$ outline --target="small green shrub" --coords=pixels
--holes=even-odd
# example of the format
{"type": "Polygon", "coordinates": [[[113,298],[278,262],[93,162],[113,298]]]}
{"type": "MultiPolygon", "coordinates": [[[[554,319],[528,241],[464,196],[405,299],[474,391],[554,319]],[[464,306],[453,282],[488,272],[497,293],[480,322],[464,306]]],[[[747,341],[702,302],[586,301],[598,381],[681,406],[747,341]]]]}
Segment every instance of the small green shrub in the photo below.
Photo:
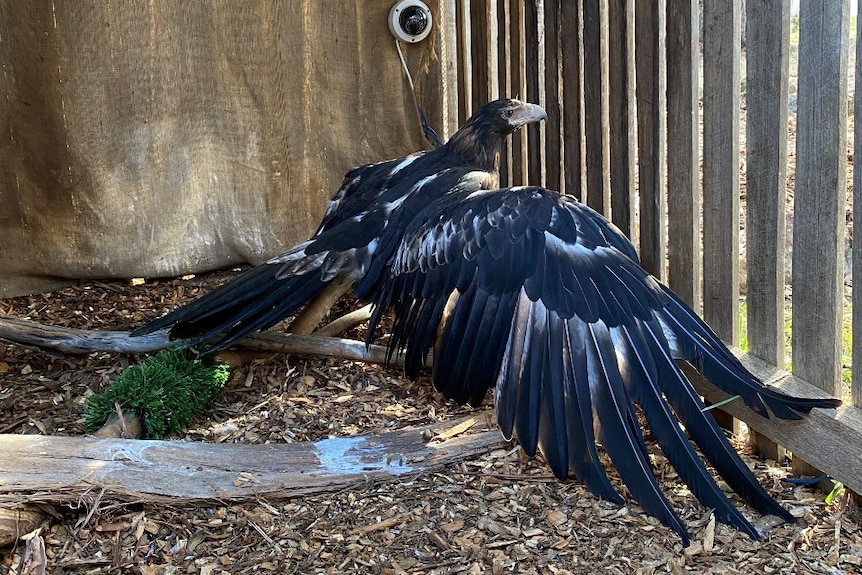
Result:
{"type": "Polygon", "coordinates": [[[84,414],[86,432],[92,433],[98,430],[116,410],[114,404],[119,404],[123,409],[136,411],[143,423],[145,437],[159,439],[182,432],[196,415],[212,401],[228,380],[229,372],[227,365],[208,357],[198,357],[187,349],[171,348],[160,352],[137,365],[127,368],[108,389],[89,398],[84,414]]]}

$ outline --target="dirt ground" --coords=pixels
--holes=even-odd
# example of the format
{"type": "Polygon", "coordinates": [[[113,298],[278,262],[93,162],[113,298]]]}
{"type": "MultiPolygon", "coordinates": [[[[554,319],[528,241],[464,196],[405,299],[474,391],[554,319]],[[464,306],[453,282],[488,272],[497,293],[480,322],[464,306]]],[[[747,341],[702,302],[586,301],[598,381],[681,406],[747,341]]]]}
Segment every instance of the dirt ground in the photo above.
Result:
{"type": "MultiPolygon", "coordinates": [[[[438,574],[451,573],[593,573],[599,568],[611,573],[862,573],[862,531],[859,510],[845,499],[826,505],[823,493],[781,482],[790,470],[784,465],[746,456],[746,460],[769,491],[801,519],[793,526],[751,512],[733,495],[748,517],[764,530],[764,539],[756,542],[718,523],[691,495],[655,448],[655,466],[676,509],[683,515],[695,542],[684,549],[677,537],[631,502],[623,508],[596,499],[576,481],[558,482],[541,459],[528,459],[513,445],[435,472],[389,482],[360,484],[340,492],[286,500],[267,500],[210,506],[121,503],[108,495],[77,505],[52,508],[42,530],[49,574],[135,573],[149,574],[344,573],[438,574]]],[[[471,411],[441,400],[425,377],[410,383],[394,369],[340,360],[267,355],[237,369],[221,396],[181,439],[189,441],[256,443],[306,441],[450,420],[471,411]]],[[[111,354],[55,357],[14,346],[0,346],[0,433],[81,435],[85,397],[109,384],[124,367],[142,358],[111,354]]],[[[46,294],[0,301],[0,313],[45,323],[83,328],[130,329],[236,274],[224,272],[200,277],[158,281],[134,286],[127,282],[93,282],[46,294]]],[[[0,549],[0,574],[18,573],[27,543],[0,549]]]]}

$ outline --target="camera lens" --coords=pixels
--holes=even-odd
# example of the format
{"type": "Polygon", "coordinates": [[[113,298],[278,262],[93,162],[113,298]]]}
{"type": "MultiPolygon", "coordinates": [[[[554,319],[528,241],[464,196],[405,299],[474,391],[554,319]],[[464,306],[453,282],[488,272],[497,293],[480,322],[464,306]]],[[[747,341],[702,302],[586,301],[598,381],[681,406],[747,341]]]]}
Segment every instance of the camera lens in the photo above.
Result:
{"type": "Polygon", "coordinates": [[[399,22],[402,29],[408,34],[412,36],[416,36],[422,33],[426,28],[428,24],[428,18],[426,12],[418,6],[410,6],[403,10],[399,18],[399,22]]]}

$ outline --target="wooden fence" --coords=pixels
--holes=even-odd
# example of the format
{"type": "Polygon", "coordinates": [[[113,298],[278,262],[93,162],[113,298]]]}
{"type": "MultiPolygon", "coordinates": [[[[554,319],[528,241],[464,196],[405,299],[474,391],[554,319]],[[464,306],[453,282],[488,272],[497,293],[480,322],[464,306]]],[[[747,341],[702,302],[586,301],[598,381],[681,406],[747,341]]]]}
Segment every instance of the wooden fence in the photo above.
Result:
{"type": "MultiPolygon", "coordinates": [[[[503,182],[540,184],[572,194],[609,217],[636,242],[644,265],[703,314],[720,336],[734,345],[740,344],[740,278],[744,279],[748,351],[776,367],[785,367],[787,307],[792,308],[792,373],[801,379],[862,408],[862,372],[853,375],[852,393],[842,386],[842,326],[845,304],[846,193],[849,181],[847,146],[850,0],[805,0],[798,18],[798,70],[791,68],[791,19],[787,0],[719,1],[696,0],[442,0],[436,5],[444,27],[438,42],[444,87],[438,116],[448,134],[478,105],[504,94],[543,104],[549,121],[516,136],[503,157],[503,182]],[[795,116],[795,176],[788,185],[788,127],[795,116]],[[788,223],[792,224],[792,274],[786,282],[785,258],[788,223]],[[741,198],[743,194],[745,246],[744,269],[740,265],[741,198]],[[795,115],[788,107],[791,74],[797,75],[795,115]],[[739,147],[744,127],[744,155],[739,147]],[[795,199],[789,212],[788,193],[795,199]]],[[[853,293],[853,360],[862,362],[862,289],[853,293]]],[[[862,217],[862,183],[859,169],[854,174],[854,221],[862,217]]],[[[857,442],[860,426],[828,448],[860,451],[857,442]]],[[[862,278],[862,249],[852,253],[853,275],[862,278]]],[[[778,445],[755,434],[761,447],[773,455],[778,445]]],[[[828,446],[791,446],[795,452],[808,453],[828,446]]],[[[855,144],[858,158],[862,129],[857,122],[855,144]]],[[[851,407],[851,428],[862,420],[851,407]]],[[[856,87],[860,85],[860,57],[856,59],[856,87]]]]}

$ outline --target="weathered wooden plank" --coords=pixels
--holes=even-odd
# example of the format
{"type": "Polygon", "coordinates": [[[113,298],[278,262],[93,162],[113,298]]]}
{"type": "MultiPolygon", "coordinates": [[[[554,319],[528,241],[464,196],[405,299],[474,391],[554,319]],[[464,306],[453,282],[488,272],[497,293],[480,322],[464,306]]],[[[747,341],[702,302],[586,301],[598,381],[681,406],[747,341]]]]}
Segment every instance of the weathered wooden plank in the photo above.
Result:
{"type": "MultiPolygon", "coordinates": [[[[509,5],[510,13],[510,39],[511,43],[510,60],[511,89],[515,97],[527,98],[525,52],[526,37],[525,39],[525,7],[523,2],[519,0],[511,0],[509,5]]],[[[511,180],[510,185],[522,185],[526,183],[528,176],[527,136],[525,130],[520,130],[509,138],[512,151],[511,180]]]]}
{"type": "Polygon", "coordinates": [[[739,92],[740,66],[740,0],[723,1],[705,0],[703,6],[704,10],[703,71],[703,238],[703,307],[704,317],[722,338],[735,344],[739,341],[738,327],[739,307],[739,92]]]}
{"type": "Polygon", "coordinates": [[[783,369],[784,363],[785,222],[786,190],[789,52],[789,4],[782,0],[766,0],[747,3],[746,54],[746,101],[747,109],[746,142],[747,173],[746,204],[748,342],[752,353],[783,369]]]}
{"type": "Polygon", "coordinates": [[[442,56],[443,84],[440,88],[442,92],[444,124],[441,137],[448,139],[458,128],[458,13],[457,0],[440,0],[440,14],[442,21],[440,28],[442,56]]]}
{"type": "Polygon", "coordinates": [[[584,125],[586,178],[586,203],[595,210],[606,215],[610,215],[610,190],[605,187],[607,163],[605,153],[606,130],[603,120],[603,99],[606,89],[602,71],[602,20],[600,0],[583,0],[582,6],[583,20],[583,50],[584,66],[583,70],[584,82],[584,125]]]}
{"type": "MultiPolygon", "coordinates": [[[[790,5],[782,0],[746,2],[746,155],[747,163],[746,188],[747,334],[750,352],[780,368],[784,368],[785,346],[784,321],[785,291],[786,186],[790,5]]],[[[751,441],[762,455],[777,460],[784,457],[784,449],[757,432],[752,432],[751,441]]]]}
{"type": "Polygon", "coordinates": [[[561,86],[560,75],[561,70],[560,61],[560,0],[552,0],[544,4],[544,33],[545,37],[544,106],[548,116],[545,126],[545,184],[549,189],[561,190],[562,160],[561,117],[562,113],[560,95],[561,86]]]}
{"type": "Polygon", "coordinates": [[[635,188],[636,156],[634,130],[635,123],[634,70],[634,0],[610,0],[608,8],[608,53],[609,161],[609,171],[612,221],[630,238],[634,241],[632,221],[635,211],[636,192],[635,188]]]}
{"type": "MultiPolygon", "coordinates": [[[[540,71],[540,53],[541,35],[538,2],[525,2],[525,56],[524,63],[527,101],[541,103],[540,92],[540,83],[542,83],[542,75],[540,71]]],[[[541,132],[544,126],[534,123],[525,127],[522,131],[526,131],[529,158],[527,168],[527,183],[531,185],[543,185],[544,181],[544,157],[543,142],[541,132]]]]}
{"type": "Polygon", "coordinates": [[[581,56],[579,26],[579,2],[561,1],[560,14],[560,42],[562,85],[562,107],[563,159],[564,171],[562,185],[562,190],[568,194],[583,200],[582,156],[581,119],[582,100],[581,85],[581,56]]]}
{"type": "Polygon", "coordinates": [[[496,16],[496,0],[471,0],[471,31],[473,68],[472,91],[472,101],[477,108],[487,102],[499,98],[499,80],[497,74],[498,62],[496,16]]]}
{"type": "MultiPolygon", "coordinates": [[[[512,98],[513,94],[511,84],[511,64],[510,57],[511,45],[509,0],[497,0],[498,5],[497,10],[497,24],[499,41],[498,46],[498,81],[501,97],[512,98]]],[[[511,141],[508,137],[504,141],[501,153],[500,180],[501,186],[509,186],[511,181],[512,151],[511,141]]]]}
{"type": "Polygon", "coordinates": [[[661,107],[665,99],[662,78],[665,58],[662,52],[661,32],[664,22],[665,0],[637,0],[635,19],[636,51],[638,143],[638,186],[640,201],[640,230],[639,243],[641,260],[645,268],[663,282],[666,278],[666,198],[665,175],[665,122],[661,107]]]}
{"type": "Polygon", "coordinates": [[[794,373],[836,396],[841,395],[841,325],[843,302],[844,241],[846,178],[847,83],[849,15],[849,0],[806,0],[800,7],[800,30],[795,194],[794,199],[793,310],[792,351],[794,373]]]}
{"type": "Polygon", "coordinates": [[[486,101],[494,100],[501,97],[499,78],[499,72],[500,64],[498,48],[500,41],[500,29],[498,26],[498,11],[497,0],[487,0],[486,19],[488,31],[485,39],[487,56],[487,66],[489,71],[488,84],[486,92],[486,101]]]}
{"type": "Polygon", "coordinates": [[[487,427],[490,414],[483,412],[460,420],[361,436],[332,438],[313,442],[252,445],[25,435],[0,435],[0,503],[24,501],[62,503],[95,496],[104,488],[104,496],[125,500],[162,502],[248,500],[261,496],[285,498],[340,489],[370,480],[383,481],[438,469],[506,445],[500,433],[487,427]],[[469,432],[449,437],[444,432],[473,420],[469,432]],[[439,441],[424,439],[429,432],[441,436],[439,441]]]}
{"type": "Polygon", "coordinates": [[[442,44],[443,54],[442,54],[444,77],[442,89],[444,94],[443,99],[445,128],[443,134],[447,140],[458,128],[459,124],[458,102],[459,98],[458,94],[459,90],[458,74],[459,70],[458,55],[457,4],[459,0],[441,0],[441,14],[443,19],[441,31],[443,38],[442,44]]]}
{"type": "MultiPolygon", "coordinates": [[[[859,240],[861,234],[856,228],[858,222],[862,222],[862,34],[862,26],[857,16],[854,115],[854,158],[853,181],[853,214],[854,230],[857,240],[857,244],[852,254],[852,277],[854,282],[852,296],[852,363],[854,367],[852,377],[851,397],[853,405],[857,407],[862,407],[862,244],[859,240]],[[856,282],[860,284],[857,290],[856,282]]],[[[862,13],[862,0],[859,0],[859,8],[862,13]]]]}
{"type": "MultiPolygon", "coordinates": [[[[791,421],[774,418],[766,419],[749,410],[741,401],[733,401],[721,407],[755,430],[776,441],[793,452],[795,458],[800,457],[841,482],[858,494],[862,488],[862,451],[858,448],[862,443],[862,409],[846,405],[830,410],[815,409],[801,420],[791,421]]],[[[740,358],[744,366],[764,381],[774,381],[773,386],[781,391],[805,397],[825,397],[830,396],[810,383],[791,375],[756,357],[734,349],[734,353],[740,358]]],[[[685,370],[698,392],[707,400],[714,403],[726,399],[727,395],[716,388],[687,366],[685,370]]]]}
{"type": "Polygon", "coordinates": [[[699,21],[697,0],[668,0],[667,21],[667,126],[668,236],[668,282],[672,290],[694,309],[700,309],[702,288],[700,238],[700,206],[698,126],[699,122],[699,21]]]}

